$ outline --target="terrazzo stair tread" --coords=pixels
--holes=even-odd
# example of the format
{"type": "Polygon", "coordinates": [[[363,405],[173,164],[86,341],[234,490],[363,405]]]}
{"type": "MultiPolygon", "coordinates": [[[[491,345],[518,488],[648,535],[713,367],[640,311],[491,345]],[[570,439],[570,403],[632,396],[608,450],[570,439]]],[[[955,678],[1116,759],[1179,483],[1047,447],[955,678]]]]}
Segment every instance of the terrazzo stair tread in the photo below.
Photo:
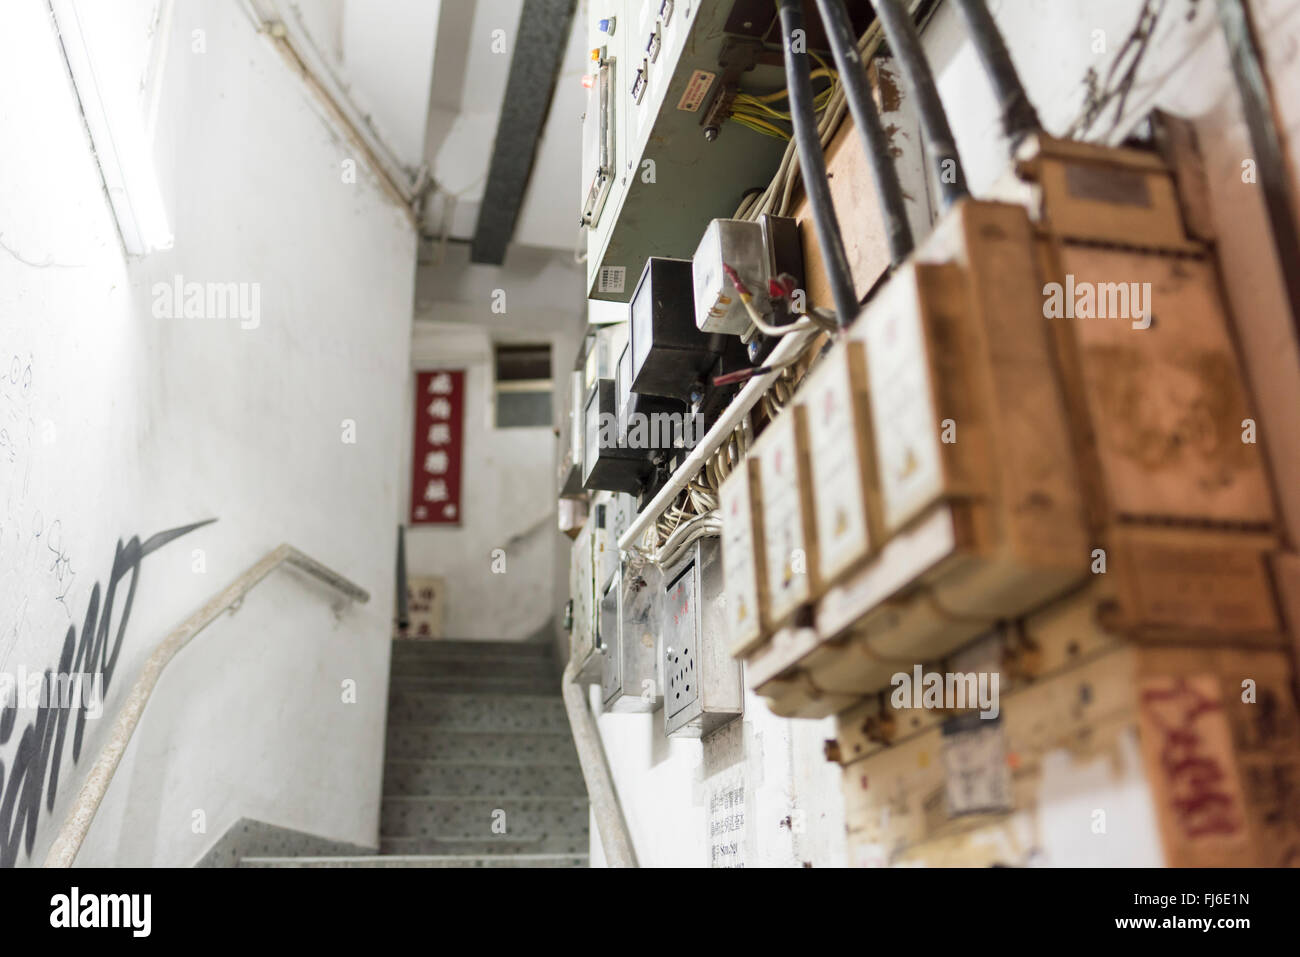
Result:
{"type": "Polygon", "coordinates": [[[504,794],[544,797],[586,797],[585,783],[580,769],[576,764],[564,765],[485,763],[469,761],[399,760],[386,761],[383,783],[383,796],[411,796],[450,795],[474,797],[504,794]]]}
{"type": "Polygon", "coordinates": [[[388,759],[411,759],[472,761],[482,763],[566,765],[578,763],[577,753],[569,731],[504,731],[450,730],[441,726],[414,724],[390,725],[386,737],[386,754],[388,759]]]}
{"type": "Polygon", "coordinates": [[[560,731],[568,728],[568,721],[562,699],[557,695],[502,694],[493,693],[418,692],[391,696],[388,707],[389,725],[418,724],[436,726],[443,730],[524,731],[560,731]]]}
{"type": "Polygon", "coordinates": [[[558,686],[559,672],[550,658],[492,656],[452,656],[444,657],[402,656],[392,658],[390,670],[393,681],[425,677],[454,677],[475,678],[483,677],[512,678],[543,677],[553,679],[558,686]]]}
{"type": "Polygon", "coordinates": [[[589,811],[587,797],[534,797],[510,795],[475,797],[448,795],[386,796],[381,799],[380,838],[410,837],[459,838],[489,840],[494,837],[537,837],[585,835],[588,827],[589,811]],[[502,819],[507,829],[503,835],[493,831],[502,819]],[[504,811],[504,819],[497,815],[496,811],[504,811]]]}
{"type": "Polygon", "coordinates": [[[246,858],[240,862],[239,867],[262,868],[476,868],[484,867],[495,868],[577,868],[589,866],[589,854],[562,854],[546,853],[541,854],[483,855],[395,855],[358,857],[246,858]]]}
{"type": "Polygon", "coordinates": [[[448,676],[394,677],[390,683],[390,698],[426,693],[522,694],[527,695],[556,695],[559,690],[559,679],[549,675],[532,677],[468,676],[448,676]]]}
{"type": "Polygon", "coordinates": [[[434,658],[445,657],[476,657],[493,656],[544,659],[550,658],[552,651],[551,644],[539,642],[480,641],[447,640],[394,639],[392,645],[394,657],[401,656],[434,658]]]}
{"type": "Polygon", "coordinates": [[[493,841],[470,839],[424,838],[385,838],[380,841],[380,856],[505,856],[545,854],[586,855],[590,849],[588,835],[554,835],[530,839],[510,838],[504,835],[493,841]]]}

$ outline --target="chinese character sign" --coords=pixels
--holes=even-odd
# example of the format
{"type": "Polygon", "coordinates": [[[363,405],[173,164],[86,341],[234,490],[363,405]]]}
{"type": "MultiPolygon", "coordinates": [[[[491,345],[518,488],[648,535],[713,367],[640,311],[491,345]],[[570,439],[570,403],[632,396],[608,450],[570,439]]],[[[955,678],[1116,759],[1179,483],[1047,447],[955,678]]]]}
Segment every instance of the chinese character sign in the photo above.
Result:
{"type": "Polygon", "coordinates": [[[459,525],[462,473],[464,370],[417,372],[415,400],[412,497],[410,521],[412,525],[435,524],[459,525]]]}

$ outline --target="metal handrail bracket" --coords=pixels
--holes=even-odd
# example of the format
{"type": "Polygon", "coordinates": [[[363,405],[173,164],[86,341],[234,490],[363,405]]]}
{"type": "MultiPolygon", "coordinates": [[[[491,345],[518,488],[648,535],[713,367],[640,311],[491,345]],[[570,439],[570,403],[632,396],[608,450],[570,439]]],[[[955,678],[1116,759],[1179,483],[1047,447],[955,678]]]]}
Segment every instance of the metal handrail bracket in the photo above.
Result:
{"type": "Polygon", "coordinates": [[[45,859],[44,867],[70,867],[79,851],[162,672],[180,650],[224,612],[237,607],[249,591],[282,564],[292,565],[341,593],[345,598],[360,603],[369,602],[370,593],[345,577],[287,544],[281,544],[249,568],[169,634],[151,653],[116,717],[106,744],[92,768],[45,859]]]}

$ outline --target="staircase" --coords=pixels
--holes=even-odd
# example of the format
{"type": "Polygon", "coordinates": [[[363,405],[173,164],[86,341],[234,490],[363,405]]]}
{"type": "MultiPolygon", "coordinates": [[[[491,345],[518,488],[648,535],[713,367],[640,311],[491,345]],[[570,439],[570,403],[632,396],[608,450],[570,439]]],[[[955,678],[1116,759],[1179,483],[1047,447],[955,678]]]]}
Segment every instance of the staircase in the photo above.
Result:
{"type": "Polygon", "coordinates": [[[392,656],[379,856],[348,857],[244,858],[240,867],[586,867],[588,862],[588,801],[549,645],[534,643],[394,639],[392,656]]]}

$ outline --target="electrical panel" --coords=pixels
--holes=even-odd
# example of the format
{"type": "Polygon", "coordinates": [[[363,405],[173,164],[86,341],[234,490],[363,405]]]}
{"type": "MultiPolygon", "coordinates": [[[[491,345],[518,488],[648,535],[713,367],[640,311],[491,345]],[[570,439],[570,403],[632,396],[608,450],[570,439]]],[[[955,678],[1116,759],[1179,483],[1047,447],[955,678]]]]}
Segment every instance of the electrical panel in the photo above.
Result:
{"type": "Polygon", "coordinates": [[[668,735],[706,736],[743,712],[743,683],[740,663],[730,657],[727,647],[726,601],[719,543],[714,539],[701,539],[690,546],[686,555],[664,573],[662,658],[665,730],[668,735]]]}
{"type": "Polygon", "coordinates": [[[570,600],[572,604],[572,621],[570,635],[570,661],[578,680],[584,682],[598,682],[600,675],[600,664],[596,641],[596,613],[595,570],[593,566],[593,522],[589,519],[576,536],[571,553],[570,582],[570,600]]]}
{"type": "Polygon", "coordinates": [[[785,151],[785,142],[711,115],[726,106],[740,82],[765,91],[786,86],[777,37],[773,35],[774,4],[737,4],[735,0],[595,0],[589,7],[589,39],[593,55],[588,108],[584,118],[583,221],[587,228],[588,298],[626,302],[641,267],[649,256],[687,257],[696,246],[703,221],[733,214],[748,187],[770,181],[785,151]],[[600,20],[616,19],[613,34],[599,30],[600,20]]]}
{"type": "Polygon", "coordinates": [[[647,260],[631,300],[630,320],[631,391],[688,401],[700,388],[700,379],[715,363],[721,344],[696,328],[692,281],[692,263],[688,260],[653,257],[647,260]]]}
{"type": "Polygon", "coordinates": [[[662,626],[663,593],[661,572],[651,564],[635,570],[624,564],[610,579],[602,599],[600,618],[601,636],[601,696],[604,709],[609,712],[652,712],[660,707],[663,700],[658,639],[662,626]]]}

